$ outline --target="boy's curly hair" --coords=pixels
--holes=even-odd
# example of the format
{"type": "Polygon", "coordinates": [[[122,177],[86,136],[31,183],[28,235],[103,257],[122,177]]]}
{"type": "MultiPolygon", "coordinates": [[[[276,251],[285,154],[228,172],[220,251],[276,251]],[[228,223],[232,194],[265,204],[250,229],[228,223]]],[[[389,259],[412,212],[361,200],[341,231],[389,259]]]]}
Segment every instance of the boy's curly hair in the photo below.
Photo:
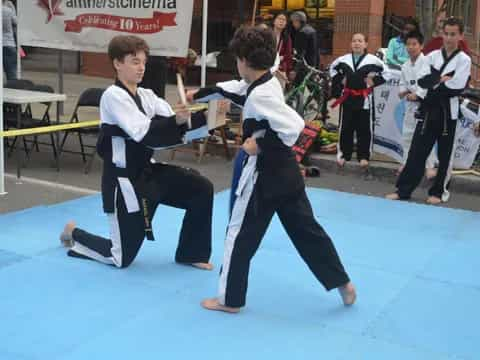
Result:
{"type": "Polygon", "coordinates": [[[276,56],[276,45],[272,30],[267,28],[247,26],[242,26],[235,32],[234,36],[229,45],[230,49],[237,58],[246,60],[248,66],[256,70],[266,70],[271,68],[274,64],[276,56]]]}

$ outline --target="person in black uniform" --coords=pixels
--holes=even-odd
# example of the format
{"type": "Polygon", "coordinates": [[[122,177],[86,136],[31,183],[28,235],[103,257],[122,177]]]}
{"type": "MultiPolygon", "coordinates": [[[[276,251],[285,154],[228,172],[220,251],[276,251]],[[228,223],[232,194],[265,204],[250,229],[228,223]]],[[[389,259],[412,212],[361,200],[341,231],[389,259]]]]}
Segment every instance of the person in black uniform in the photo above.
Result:
{"type": "Polygon", "coordinates": [[[237,98],[233,92],[237,88],[240,97],[244,90],[243,83],[248,85],[245,95],[241,99],[244,104],[243,111],[243,149],[247,155],[244,160],[227,231],[218,296],[201,302],[204,308],[232,313],[237,312],[245,305],[250,262],[256,252],[274,214],[276,213],[301,256],[316,277],[327,290],[338,288],[345,305],[354,304],[356,297],[355,289],[343,267],[332,241],[315,219],[292,147],[304,127],[304,121],[294,110],[285,103],[280,82],[269,72],[276,55],[276,44],[271,30],[257,27],[242,27],[236,33],[230,46],[237,59],[237,67],[243,81],[235,81],[229,86],[223,82],[222,87],[205,88],[188,92],[187,99],[201,102],[220,97],[237,98]]]}
{"type": "Polygon", "coordinates": [[[155,95],[152,90],[137,87],[144,74],[149,48],[143,39],[133,36],[120,35],[113,38],[109,44],[108,53],[116,73],[116,81],[103,94],[100,105],[101,129],[96,149],[103,160],[102,189],[103,207],[108,216],[110,231],[110,239],[91,234],[77,227],[74,222],[67,223],[61,237],[62,244],[68,248],[68,256],[93,259],[122,268],[128,267],[134,260],[146,235],[149,240],[153,240],[152,220],[157,206],[163,204],[186,210],[175,257],[176,262],[191,265],[203,269],[212,269],[209,259],[211,252],[211,225],[213,201],[213,185],[195,170],[153,162],[152,156],[155,149],[183,143],[185,134],[189,131],[204,125],[206,120],[202,113],[190,114],[186,107],[181,107],[175,114],[169,104],[155,95]]]}

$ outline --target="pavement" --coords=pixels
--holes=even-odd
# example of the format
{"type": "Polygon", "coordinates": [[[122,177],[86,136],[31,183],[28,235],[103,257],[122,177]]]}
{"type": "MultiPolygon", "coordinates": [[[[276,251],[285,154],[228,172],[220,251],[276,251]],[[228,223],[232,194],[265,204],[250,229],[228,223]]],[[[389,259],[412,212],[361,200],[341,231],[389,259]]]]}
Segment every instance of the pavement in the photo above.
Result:
{"type": "MultiPolygon", "coordinates": [[[[35,205],[56,203],[82,196],[100,190],[101,161],[96,158],[89,174],[84,173],[84,167],[80,156],[66,153],[62,154],[60,171],[56,170],[50,148],[40,146],[40,152],[33,153],[29,162],[22,170],[22,179],[16,179],[16,159],[15,154],[6,160],[6,190],[8,194],[0,197],[0,213],[28,208],[35,205]]],[[[322,170],[319,178],[307,180],[308,186],[326,188],[354,193],[381,196],[392,191],[396,176],[395,172],[398,165],[381,156],[375,155],[372,160],[369,174],[365,174],[355,161],[350,162],[342,172],[337,169],[334,155],[313,154],[311,162],[322,170]]],[[[229,188],[232,165],[215,146],[210,146],[210,152],[199,164],[195,155],[188,153],[177,153],[173,162],[179,165],[196,167],[213,182],[216,192],[229,188]]],[[[469,175],[455,175],[452,181],[452,200],[443,206],[480,211],[480,177],[469,175]]],[[[85,76],[76,74],[64,74],[64,92],[68,95],[61,121],[68,121],[81,92],[88,87],[107,87],[112,83],[112,79],[85,76]]],[[[23,77],[39,84],[47,84],[56,88],[58,74],[51,72],[40,72],[26,71],[23,77]]],[[[177,102],[176,85],[168,84],[166,88],[166,100],[173,104],[177,102]]],[[[412,201],[422,202],[426,196],[426,188],[429,182],[423,182],[412,201]]],[[[81,120],[92,120],[99,118],[98,112],[93,109],[81,113],[81,120]]],[[[158,161],[170,161],[170,151],[160,151],[155,155],[158,161]]],[[[67,149],[78,149],[78,141],[72,135],[67,142],[67,149]]],[[[334,123],[338,122],[337,114],[332,112],[330,122],[334,123]]],[[[87,137],[86,142],[93,145],[96,139],[87,137]]],[[[34,108],[34,112],[41,110],[34,108]]]]}

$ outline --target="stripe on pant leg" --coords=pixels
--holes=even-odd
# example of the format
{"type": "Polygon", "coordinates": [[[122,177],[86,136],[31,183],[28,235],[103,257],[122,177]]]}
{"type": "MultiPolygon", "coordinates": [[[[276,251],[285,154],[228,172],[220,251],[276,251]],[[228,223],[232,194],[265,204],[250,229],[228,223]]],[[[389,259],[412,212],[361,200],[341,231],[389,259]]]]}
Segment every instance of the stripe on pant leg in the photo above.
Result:
{"type": "MultiPolygon", "coordinates": [[[[455,147],[457,139],[458,133],[454,127],[455,133],[454,138],[452,143],[451,154],[448,167],[447,170],[443,184],[443,192],[441,196],[441,198],[442,202],[446,202],[448,201],[450,197],[450,193],[447,187],[452,175],[453,165],[453,161],[455,153],[455,147]]],[[[452,121],[450,119],[446,121],[452,121]]]]}
{"type": "MultiPolygon", "coordinates": [[[[251,178],[245,186],[242,193],[236,198],[233,208],[227,232],[225,243],[224,256],[221,274],[220,276],[218,298],[221,304],[225,305],[225,301],[228,275],[230,270],[231,257],[235,246],[235,242],[241,229],[246,213],[257,179],[257,175],[256,173],[251,176],[251,178]]],[[[244,172],[248,166],[256,166],[256,161],[252,161],[253,157],[249,157],[249,164],[245,165],[244,172]]]]}
{"type": "MultiPolygon", "coordinates": [[[[109,222],[110,234],[110,238],[112,242],[112,246],[110,251],[112,256],[105,256],[96,251],[93,250],[82,244],[77,241],[74,242],[74,246],[70,249],[77,253],[106,264],[113,265],[121,268],[122,262],[122,248],[119,225],[118,216],[117,204],[115,204],[115,213],[107,215],[109,222]]],[[[115,193],[115,199],[117,199],[118,192],[116,188],[115,193]]]]}
{"type": "Polygon", "coordinates": [[[342,128],[343,120],[343,105],[341,105],[339,111],[339,127],[338,132],[339,136],[337,144],[337,160],[341,160],[343,157],[343,153],[341,149],[340,143],[341,143],[342,128]]]}

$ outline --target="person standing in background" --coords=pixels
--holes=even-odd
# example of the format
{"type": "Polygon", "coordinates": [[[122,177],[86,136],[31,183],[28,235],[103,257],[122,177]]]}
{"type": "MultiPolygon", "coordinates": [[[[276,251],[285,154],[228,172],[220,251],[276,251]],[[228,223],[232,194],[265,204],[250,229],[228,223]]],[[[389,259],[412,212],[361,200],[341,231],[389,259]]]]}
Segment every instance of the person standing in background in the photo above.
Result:
{"type": "Polygon", "coordinates": [[[17,50],[15,38],[15,33],[14,29],[17,25],[17,19],[15,9],[10,1],[6,0],[3,0],[2,5],[2,22],[3,60],[3,69],[6,75],[6,79],[9,80],[17,79],[17,50]]]}
{"type": "MultiPolygon", "coordinates": [[[[302,11],[295,11],[290,17],[293,27],[296,31],[293,44],[297,55],[300,59],[304,58],[308,65],[317,68],[319,64],[319,58],[317,40],[317,32],[312,26],[307,23],[307,15],[302,11]]],[[[306,69],[298,68],[290,73],[290,79],[294,80],[294,84],[299,84],[307,74],[306,69]]]]}
{"type": "Polygon", "coordinates": [[[407,34],[413,31],[418,31],[419,27],[417,21],[412,18],[408,18],[405,22],[401,34],[398,36],[393,38],[389,41],[388,48],[386,56],[386,63],[391,66],[400,67],[409,60],[409,55],[406,48],[405,39],[407,34]]]}
{"type": "Polygon", "coordinates": [[[287,29],[288,16],[283,12],[279,12],[273,17],[273,21],[272,25],[273,31],[275,37],[277,48],[277,55],[279,58],[279,67],[275,74],[284,89],[285,85],[288,80],[288,75],[293,69],[293,61],[292,57],[293,53],[292,42],[290,35],[287,29]]]}

